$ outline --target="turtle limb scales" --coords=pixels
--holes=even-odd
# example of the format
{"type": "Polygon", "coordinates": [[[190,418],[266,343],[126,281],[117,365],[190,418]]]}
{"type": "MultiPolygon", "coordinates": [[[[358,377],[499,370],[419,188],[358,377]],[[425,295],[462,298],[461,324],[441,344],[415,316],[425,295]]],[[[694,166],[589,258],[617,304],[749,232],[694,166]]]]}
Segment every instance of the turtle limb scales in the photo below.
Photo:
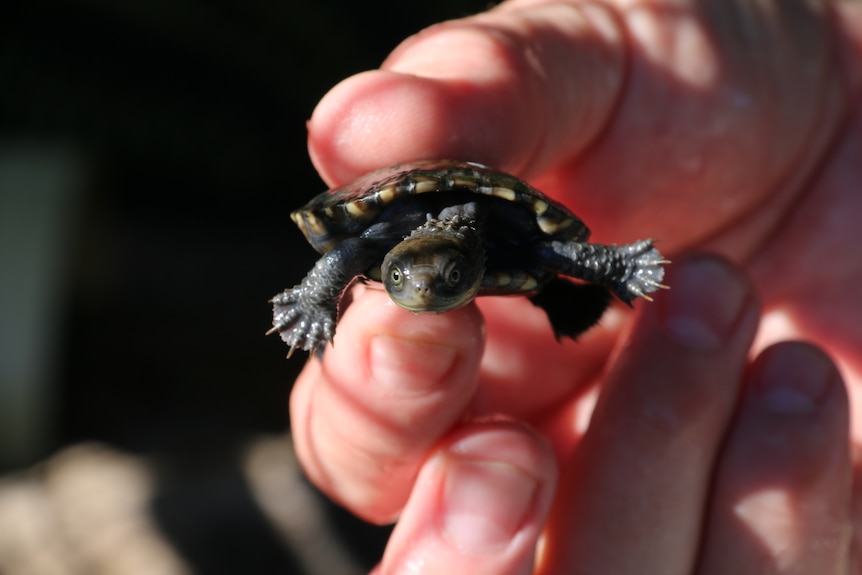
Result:
{"type": "Polygon", "coordinates": [[[266,334],[278,333],[290,348],[290,355],[296,349],[312,351],[332,340],[334,336],[339,301],[343,292],[357,276],[362,275],[378,256],[372,246],[358,237],[343,242],[320,258],[312,269],[299,284],[276,295],[270,300],[273,305],[273,326],[266,334]]]}
{"type": "Polygon", "coordinates": [[[654,246],[653,240],[647,239],[620,246],[558,240],[545,242],[537,257],[548,270],[593,283],[606,286],[622,301],[629,304],[638,297],[651,299],[648,294],[666,286],[661,283],[664,275],[663,265],[669,263],[654,246]]]}

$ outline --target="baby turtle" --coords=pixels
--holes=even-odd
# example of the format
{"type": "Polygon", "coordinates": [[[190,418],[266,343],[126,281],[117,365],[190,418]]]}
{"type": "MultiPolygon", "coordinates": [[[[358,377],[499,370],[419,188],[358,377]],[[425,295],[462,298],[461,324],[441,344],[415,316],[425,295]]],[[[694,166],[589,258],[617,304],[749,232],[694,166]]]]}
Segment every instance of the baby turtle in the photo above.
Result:
{"type": "Polygon", "coordinates": [[[333,339],[340,297],[357,276],[382,282],[390,297],[402,307],[415,312],[444,312],[466,305],[478,295],[524,294],[546,312],[555,335],[573,338],[596,323],[610,303],[610,292],[627,304],[662,287],[665,260],[648,239],[623,246],[588,244],[589,229],[575,214],[517,178],[477,163],[442,160],[401,164],[367,174],[352,183],[320,194],[290,216],[313,247],[323,255],[300,284],[273,297],[273,327],[268,333],[279,332],[292,351],[297,348],[312,351],[333,339]],[[559,276],[569,276],[588,283],[574,283],[559,276]]]}

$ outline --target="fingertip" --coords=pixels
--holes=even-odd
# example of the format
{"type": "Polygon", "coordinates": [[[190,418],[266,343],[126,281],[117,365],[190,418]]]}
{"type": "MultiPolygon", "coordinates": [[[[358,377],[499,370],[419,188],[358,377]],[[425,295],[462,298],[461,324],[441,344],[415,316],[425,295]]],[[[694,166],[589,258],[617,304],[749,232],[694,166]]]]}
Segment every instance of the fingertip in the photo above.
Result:
{"type": "Polygon", "coordinates": [[[556,487],[557,469],[553,454],[546,441],[532,430],[518,423],[498,421],[465,425],[446,439],[423,467],[410,499],[392,536],[382,563],[384,572],[399,572],[406,566],[421,561],[430,572],[475,573],[527,572],[533,564],[536,543],[545,521],[556,487]]]}
{"type": "Polygon", "coordinates": [[[418,314],[407,311],[395,305],[383,290],[358,285],[353,302],[341,318],[333,344],[327,350],[323,358],[324,368],[328,376],[347,380],[361,378],[381,387],[391,394],[407,396],[432,391],[449,382],[461,383],[474,377],[484,344],[484,322],[478,310],[472,305],[442,314],[418,314]]]}
{"type": "Polygon", "coordinates": [[[331,185],[342,184],[374,169],[406,161],[447,158],[475,161],[511,169],[515,168],[511,159],[512,138],[501,138],[502,128],[512,120],[499,103],[499,96],[470,82],[454,82],[387,70],[376,70],[358,74],[339,83],[321,100],[308,123],[308,146],[312,161],[324,180],[331,185]]]}
{"type": "MultiPolygon", "coordinates": [[[[684,254],[670,266],[667,281],[671,289],[656,295],[655,312],[665,332],[676,344],[697,353],[710,353],[723,348],[742,333],[753,335],[759,316],[759,302],[751,282],[738,267],[718,256],[706,253],[684,254]]],[[[742,342],[748,343],[747,336],[742,342]]]]}
{"type": "MultiPolygon", "coordinates": [[[[831,359],[823,350],[809,343],[788,341],[776,344],[763,351],[752,368],[750,375],[750,383],[747,389],[752,400],[756,399],[762,408],[777,414],[785,413],[789,414],[811,412],[829,403],[847,404],[847,395],[840,373],[831,359]]],[[[846,416],[840,419],[846,420],[846,416]]]]}
{"type": "Polygon", "coordinates": [[[748,371],[738,419],[734,426],[734,433],[729,439],[725,458],[738,463],[743,477],[754,478],[755,483],[795,483],[797,490],[809,481],[829,480],[837,476],[829,472],[842,467],[849,471],[850,461],[848,440],[850,421],[848,394],[841,375],[831,358],[821,349],[811,343],[799,341],[786,341],[772,345],[759,354],[748,371]]]}
{"type": "Polygon", "coordinates": [[[391,54],[380,70],[364,72],[340,82],[320,102],[308,124],[310,157],[318,170],[330,185],[344,183],[373,169],[403,161],[447,158],[482,162],[529,178],[587,148],[599,135],[612,116],[622,88],[625,66],[623,35],[609,10],[547,2],[524,10],[508,7],[430,27],[408,39],[391,54]]]}
{"type": "Polygon", "coordinates": [[[758,356],[749,371],[740,409],[717,467],[716,491],[712,503],[704,546],[703,572],[721,572],[728,552],[734,552],[739,570],[768,567],[780,572],[823,573],[833,572],[848,559],[852,527],[852,465],[849,439],[849,413],[846,390],[837,368],[824,352],[811,344],[799,342],[783,342],[767,349],[758,356]],[[808,544],[813,540],[819,541],[816,547],[808,544]]]}
{"type": "Polygon", "coordinates": [[[395,306],[384,291],[357,285],[352,302],[338,324],[335,338],[320,360],[312,359],[298,381],[291,399],[291,417],[297,453],[309,477],[319,488],[364,519],[379,523],[391,521],[401,510],[426,451],[460,419],[474,392],[484,336],[481,315],[471,306],[442,315],[416,315],[395,306]]]}
{"type": "Polygon", "coordinates": [[[429,123],[422,120],[436,97],[433,83],[386,71],[374,70],[360,73],[345,79],[332,88],[319,102],[308,123],[308,146],[311,159],[323,179],[331,186],[343,184],[371,170],[401,161],[420,159],[412,143],[424,138],[420,131],[429,123]],[[414,108],[413,102],[418,103],[419,115],[414,108]]]}

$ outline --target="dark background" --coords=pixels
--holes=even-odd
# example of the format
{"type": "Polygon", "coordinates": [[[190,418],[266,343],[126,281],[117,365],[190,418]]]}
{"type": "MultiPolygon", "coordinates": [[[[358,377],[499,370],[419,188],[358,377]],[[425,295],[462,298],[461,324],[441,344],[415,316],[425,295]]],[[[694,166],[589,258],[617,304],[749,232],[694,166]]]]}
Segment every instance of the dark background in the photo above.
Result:
{"type": "MultiPolygon", "coordinates": [[[[43,439],[24,454],[0,462],[0,471],[21,470],[73,443],[96,440],[133,455],[157,456],[181,468],[224,459],[252,436],[288,430],[286,407],[290,385],[305,359],[303,353],[285,361],[286,346],[277,338],[262,335],[270,323],[269,297],[300,279],[315,257],[289,219],[289,211],[325,188],[307,157],[305,124],[319,98],[338,81],[359,71],[375,68],[402,39],[428,25],[486,9],[487,0],[437,0],[425,3],[321,0],[305,3],[265,1],[92,0],[88,1],[15,3],[0,19],[0,156],[36,171],[60,164],[67,179],[58,218],[51,223],[55,271],[41,288],[50,322],[43,363],[49,366],[43,439]]],[[[378,555],[382,537],[378,534],[365,553],[369,561],[378,555]]],[[[0,277],[17,274],[8,261],[0,277]]]]}

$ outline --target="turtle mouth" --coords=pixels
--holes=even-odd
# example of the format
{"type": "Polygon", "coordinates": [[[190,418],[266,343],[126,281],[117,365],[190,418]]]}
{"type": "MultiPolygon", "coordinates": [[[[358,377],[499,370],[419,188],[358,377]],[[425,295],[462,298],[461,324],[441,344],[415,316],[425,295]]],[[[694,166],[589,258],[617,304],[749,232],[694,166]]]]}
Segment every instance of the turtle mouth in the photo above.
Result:
{"type": "Polygon", "coordinates": [[[405,240],[388,253],[381,267],[381,279],[392,300],[401,307],[414,312],[445,312],[465,305],[474,299],[478,292],[482,275],[481,267],[448,242],[436,242],[432,244],[415,240],[405,240]]]}

